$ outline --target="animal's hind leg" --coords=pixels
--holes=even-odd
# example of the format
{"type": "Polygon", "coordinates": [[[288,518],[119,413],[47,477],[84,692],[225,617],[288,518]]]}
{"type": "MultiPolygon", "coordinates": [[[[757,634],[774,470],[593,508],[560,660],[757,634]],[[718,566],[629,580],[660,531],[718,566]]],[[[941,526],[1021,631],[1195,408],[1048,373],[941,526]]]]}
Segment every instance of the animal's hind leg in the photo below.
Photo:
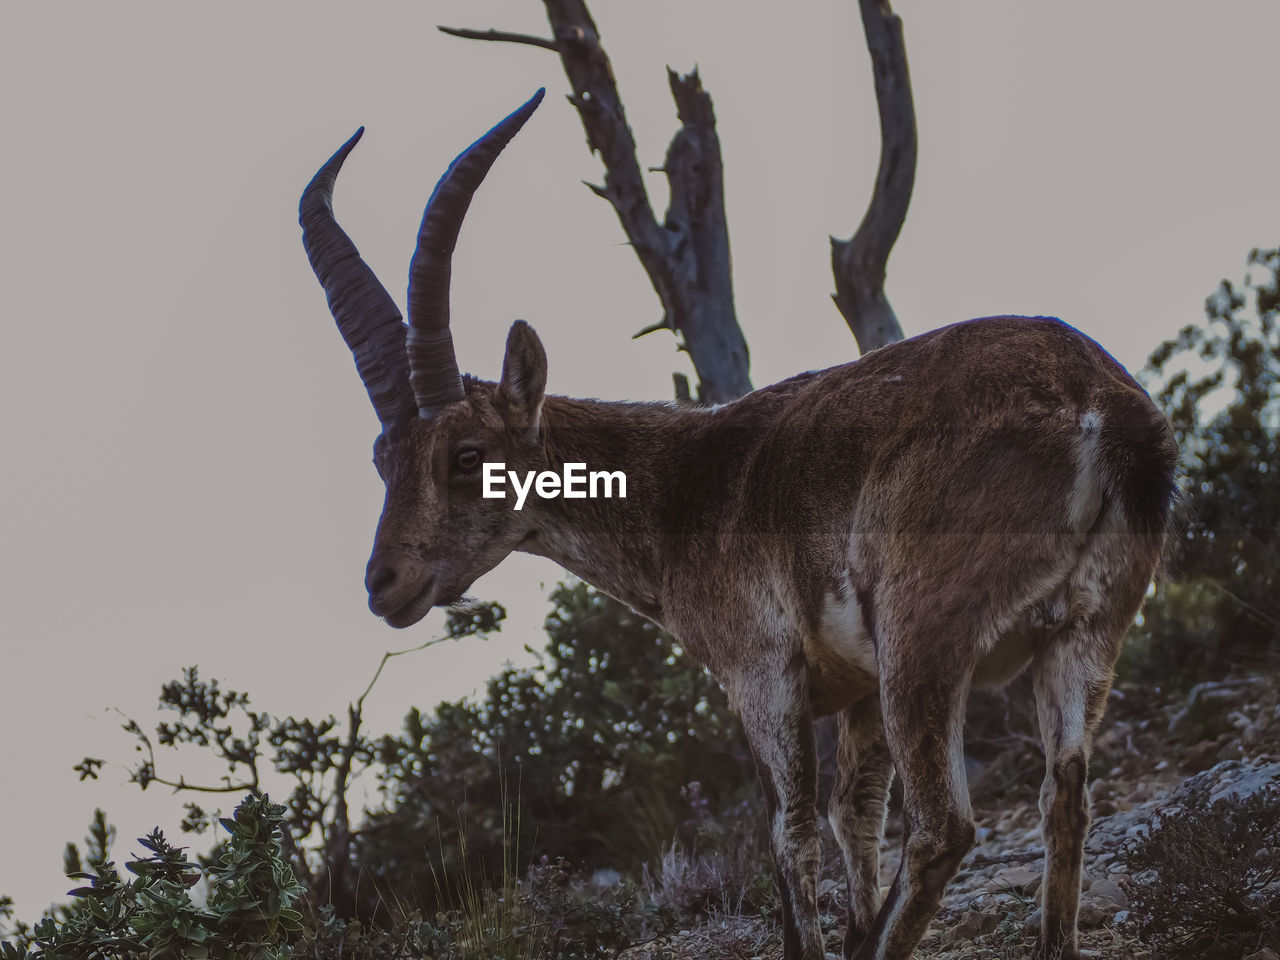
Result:
{"type": "Polygon", "coordinates": [[[912,626],[912,632],[891,637],[882,628],[880,650],[896,652],[897,656],[883,656],[880,665],[882,711],[887,742],[904,789],[904,834],[902,859],[897,876],[869,932],[854,956],[859,960],[907,960],[940,906],[944,887],[971,846],[975,835],[963,762],[963,719],[972,668],[965,637],[958,635],[950,645],[939,643],[929,650],[936,658],[912,657],[910,640],[919,640],[919,621],[902,617],[900,631],[912,626]]]}
{"type": "Polygon", "coordinates": [[[1045,861],[1042,895],[1043,915],[1039,956],[1051,960],[1074,960],[1077,956],[1077,917],[1084,846],[1089,822],[1089,800],[1086,786],[1091,740],[1103,710],[1112,675],[1112,658],[1097,655],[1096,648],[1113,646],[1110,641],[1080,629],[1055,638],[1034,662],[1034,679],[1040,727],[1046,755],[1046,773],[1040,794],[1045,861]]]}
{"type": "Polygon", "coordinates": [[[1074,960],[1077,956],[1077,917],[1084,846],[1089,822],[1087,774],[1092,739],[1102,715],[1123,636],[1140,606],[1154,565],[1154,554],[1147,564],[1134,547],[1135,538],[1108,536],[1096,542],[1072,581],[1076,605],[1093,608],[1076,612],[1037,654],[1032,667],[1039,721],[1046,757],[1046,774],[1040,794],[1045,861],[1042,895],[1043,916],[1039,956],[1052,960],[1074,960]]]}
{"type": "Polygon", "coordinates": [[[848,923],[843,950],[845,958],[851,958],[871,929],[879,904],[879,848],[883,832],[887,797],[893,774],[892,763],[885,740],[878,696],[869,696],[845,710],[838,718],[839,730],[836,781],[829,803],[830,824],[843,853],[848,881],[849,899],[848,923]]]}

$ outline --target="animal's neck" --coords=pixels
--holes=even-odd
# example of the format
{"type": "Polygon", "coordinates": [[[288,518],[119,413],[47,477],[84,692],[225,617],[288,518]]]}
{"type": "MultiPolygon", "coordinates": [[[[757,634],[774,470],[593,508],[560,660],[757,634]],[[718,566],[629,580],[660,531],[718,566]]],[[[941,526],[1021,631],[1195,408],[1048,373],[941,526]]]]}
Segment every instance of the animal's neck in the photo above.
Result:
{"type": "Polygon", "coordinates": [[[548,397],[543,408],[544,447],[549,468],[560,472],[566,463],[584,463],[587,471],[619,471],[625,475],[625,498],[619,497],[616,484],[611,498],[541,499],[524,507],[534,512],[535,531],[519,549],[552,559],[578,576],[661,623],[664,569],[659,560],[662,541],[669,529],[671,504],[680,502],[672,465],[682,442],[688,441],[702,412],[663,404],[622,404],[548,397]]]}

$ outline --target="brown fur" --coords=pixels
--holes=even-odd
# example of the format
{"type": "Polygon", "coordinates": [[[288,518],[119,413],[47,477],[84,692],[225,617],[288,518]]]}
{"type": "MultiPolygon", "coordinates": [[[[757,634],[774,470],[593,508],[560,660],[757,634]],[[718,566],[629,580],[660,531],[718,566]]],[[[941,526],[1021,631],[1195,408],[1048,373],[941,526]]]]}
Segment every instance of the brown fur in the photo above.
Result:
{"type": "Polygon", "coordinates": [[[909,958],[974,834],[961,757],[962,708],[973,683],[1002,683],[1031,661],[1048,761],[1042,799],[1046,852],[1044,950],[1074,958],[1080,864],[1088,818],[1084,771],[1119,645],[1157,565],[1167,524],[1176,452],[1168,425],[1142,390],[1096,343],[1055,319],[993,318],[957,324],[876,351],[854,363],[802,375],[714,409],[543,397],[547,359],[530,327],[513,326],[500,384],[467,380],[465,398],[428,419],[403,418],[380,436],[374,453],[388,493],[368,574],[372,609],[398,627],[417,621],[434,605],[450,603],[514,549],[547,556],[671,630],[724,685],[752,743],[766,797],[784,912],[786,958],[821,959],[815,890],[818,861],[813,716],[840,714],[840,771],[830,813],[849,868],[851,905],[845,956],[881,960],[909,958]],[[469,448],[514,470],[556,470],[567,461],[627,474],[627,499],[528,500],[520,513],[507,501],[480,498],[480,472],[458,462],[469,448]],[[877,907],[878,850],[892,760],[904,784],[907,836],[901,868],[884,905],[877,907]]]}

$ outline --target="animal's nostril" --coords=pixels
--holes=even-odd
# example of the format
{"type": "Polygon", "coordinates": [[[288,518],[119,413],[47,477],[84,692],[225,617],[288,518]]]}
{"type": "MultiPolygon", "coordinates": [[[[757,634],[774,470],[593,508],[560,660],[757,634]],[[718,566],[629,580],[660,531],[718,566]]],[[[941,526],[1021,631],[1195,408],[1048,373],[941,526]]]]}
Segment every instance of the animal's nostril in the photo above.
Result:
{"type": "Polygon", "coordinates": [[[385,595],[395,583],[398,574],[395,567],[389,564],[383,564],[371,569],[368,574],[366,581],[367,588],[371,598],[378,598],[385,595]]]}

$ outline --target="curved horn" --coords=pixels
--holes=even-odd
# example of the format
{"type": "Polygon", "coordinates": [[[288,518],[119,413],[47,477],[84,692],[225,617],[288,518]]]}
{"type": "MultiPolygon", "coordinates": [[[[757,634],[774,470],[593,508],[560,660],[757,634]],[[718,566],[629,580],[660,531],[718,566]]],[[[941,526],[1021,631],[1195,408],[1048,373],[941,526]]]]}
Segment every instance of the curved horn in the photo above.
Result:
{"type": "Polygon", "coordinates": [[[411,264],[408,297],[409,326],[407,348],[411,387],[421,417],[428,418],[444,405],[463,399],[464,395],[449,328],[449,288],[452,253],[471,198],[501,151],[530,117],[543,98],[545,90],[540,88],[528,101],[467,148],[452,163],[437,184],[427,204],[411,264]]]}
{"type": "Polygon", "coordinates": [[[338,172],[365,130],[362,126],[319,170],[302,193],[298,217],[303,230],[303,244],[312,267],[326,293],[329,307],[344,339],[354,355],[358,371],[383,427],[412,408],[408,359],[405,351],[406,331],[399,309],[333,216],[332,193],[338,172]]]}

